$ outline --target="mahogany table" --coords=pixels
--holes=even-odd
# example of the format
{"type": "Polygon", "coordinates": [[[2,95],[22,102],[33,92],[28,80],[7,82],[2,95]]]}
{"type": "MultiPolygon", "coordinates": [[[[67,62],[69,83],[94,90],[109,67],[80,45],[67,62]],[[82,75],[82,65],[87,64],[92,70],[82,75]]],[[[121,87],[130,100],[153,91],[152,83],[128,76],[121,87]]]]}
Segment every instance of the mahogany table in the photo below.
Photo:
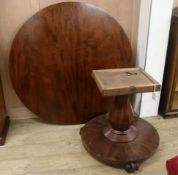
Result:
{"type": "Polygon", "coordinates": [[[104,113],[110,109],[110,104],[113,99],[112,97],[102,97],[98,91],[95,84],[92,79],[91,75],[92,69],[120,68],[133,67],[135,62],[132,55],[131,45],[123,29],[117,21],[103,10],[91,4],[80,2],[62,2],[47,7],[39,11],[26,22],[17,33],[12,44],[9,61],[9,71],[13,86],[19,98],[25,106],[35,114],[47,122],[55,124],[80,124],[88,121],[98,115],[104,113]]]}
{"type": "Polygon", "coordinates": [[[131,68],[127,69],[114,69],[94,70],[92,74],[95,81],[100,91],[103,96],[115,96],[115,101],[109,113],[95,118],[88,122],[81,130],[81,135],[83,144],[87,151],[96,158],[104,163],[119,167],[124,169],[129,172],[133,172],[139,168],[139,164],[150,157],[156,150],[159,144],[159,136],[155,128],[150,124],[144,120],[135,116],[130,102],[131,94],[147,92],[152,92],[160,90],[160,86],[158,82],[157,82],[142,69],[140,68],[131,68]]]}

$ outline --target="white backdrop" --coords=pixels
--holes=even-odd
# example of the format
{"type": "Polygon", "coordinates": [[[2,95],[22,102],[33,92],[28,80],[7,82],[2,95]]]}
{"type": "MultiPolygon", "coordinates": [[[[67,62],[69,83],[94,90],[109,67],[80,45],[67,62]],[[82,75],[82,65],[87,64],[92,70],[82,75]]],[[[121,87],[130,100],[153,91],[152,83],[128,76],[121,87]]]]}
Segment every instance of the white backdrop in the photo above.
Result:
{"type": "MultiPolygon", "coordinates": [[[[139,25],[138,43],[137,48],[137,65],[143,68],[151,75],[161,84],[162,84],[166,56],[168,40],[170,25],[173,6],[173,0],[141,0],[140,22],[139,25]]],[[[147,93],[142,95],[138,95],[136,99],[135,108],[136,112],[140,114],[140,117],[155,116],[158,114],[158,110],[160,98],[160,92],[156,92],[155,94],[151,93],[147,93]]]]}

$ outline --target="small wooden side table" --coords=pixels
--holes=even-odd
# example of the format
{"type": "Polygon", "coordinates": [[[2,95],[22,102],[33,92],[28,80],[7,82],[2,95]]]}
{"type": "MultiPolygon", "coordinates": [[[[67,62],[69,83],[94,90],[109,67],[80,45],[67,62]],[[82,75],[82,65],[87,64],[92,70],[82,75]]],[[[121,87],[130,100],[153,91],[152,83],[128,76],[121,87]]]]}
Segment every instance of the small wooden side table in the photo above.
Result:
{"type": "Polygon", "coordinates": [[[159,144],[159,136],[155,128],[150,124],[144,120],[135,116],[130,102],[131,94],[138,93],[160,91],[160,86],[158,82],[157,82],[142,69],[140,68],[130,68],[128,69],[116,69],[94,70],[92,75],[100,91],[103,96],[115,96],[115,101],[113,105],[109,114],[103,115],[95,118],[88,122],[81,130],[81,135],[83,144],[86,150],[92,155],[99,160],[107,164],[118,167],[123,168],[128,172],[133,172],[138,170],[140,163],[152,156],[156,150],[159,144]]]}

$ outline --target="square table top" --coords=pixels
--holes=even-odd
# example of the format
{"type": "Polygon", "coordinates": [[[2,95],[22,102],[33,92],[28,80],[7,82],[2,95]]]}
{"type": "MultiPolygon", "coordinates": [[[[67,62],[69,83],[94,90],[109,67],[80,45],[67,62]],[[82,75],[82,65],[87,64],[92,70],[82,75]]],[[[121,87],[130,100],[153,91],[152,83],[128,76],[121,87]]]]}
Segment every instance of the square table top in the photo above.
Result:
{"type": "Polygon", "coordinates": [[[161,87],[159,83],[141,68],[126,68],[122,69],[118,68],[120,69],[110,69],[94,70],[92,71],[92,75],[100,91],[103,96],[110,96],[123,95],[137,93],[150,92],[159,91],[161,87]]]}

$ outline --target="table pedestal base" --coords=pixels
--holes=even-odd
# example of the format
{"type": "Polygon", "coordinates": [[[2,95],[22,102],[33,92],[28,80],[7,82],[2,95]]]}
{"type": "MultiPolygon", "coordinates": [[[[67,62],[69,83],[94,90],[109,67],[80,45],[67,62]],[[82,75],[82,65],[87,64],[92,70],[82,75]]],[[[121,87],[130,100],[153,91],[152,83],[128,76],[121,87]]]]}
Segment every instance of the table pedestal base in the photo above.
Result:
{"type": "Polygon", "coordinates": [[[105,114],[96,118],[88,122],[80,131],[82,139],[83,144],[86,150],[93,156],[100,161],[110,165],[119,167],[124,169],[128,172],[133,172],[138,170],[140,163],[152,156],[156,150],[159,144],[159,136],[155,128],[150,124],[144,120],[139,118],[136,118],[129,130],[125,132],[114,132],[109,129],[111,127],[105,114]]]}

